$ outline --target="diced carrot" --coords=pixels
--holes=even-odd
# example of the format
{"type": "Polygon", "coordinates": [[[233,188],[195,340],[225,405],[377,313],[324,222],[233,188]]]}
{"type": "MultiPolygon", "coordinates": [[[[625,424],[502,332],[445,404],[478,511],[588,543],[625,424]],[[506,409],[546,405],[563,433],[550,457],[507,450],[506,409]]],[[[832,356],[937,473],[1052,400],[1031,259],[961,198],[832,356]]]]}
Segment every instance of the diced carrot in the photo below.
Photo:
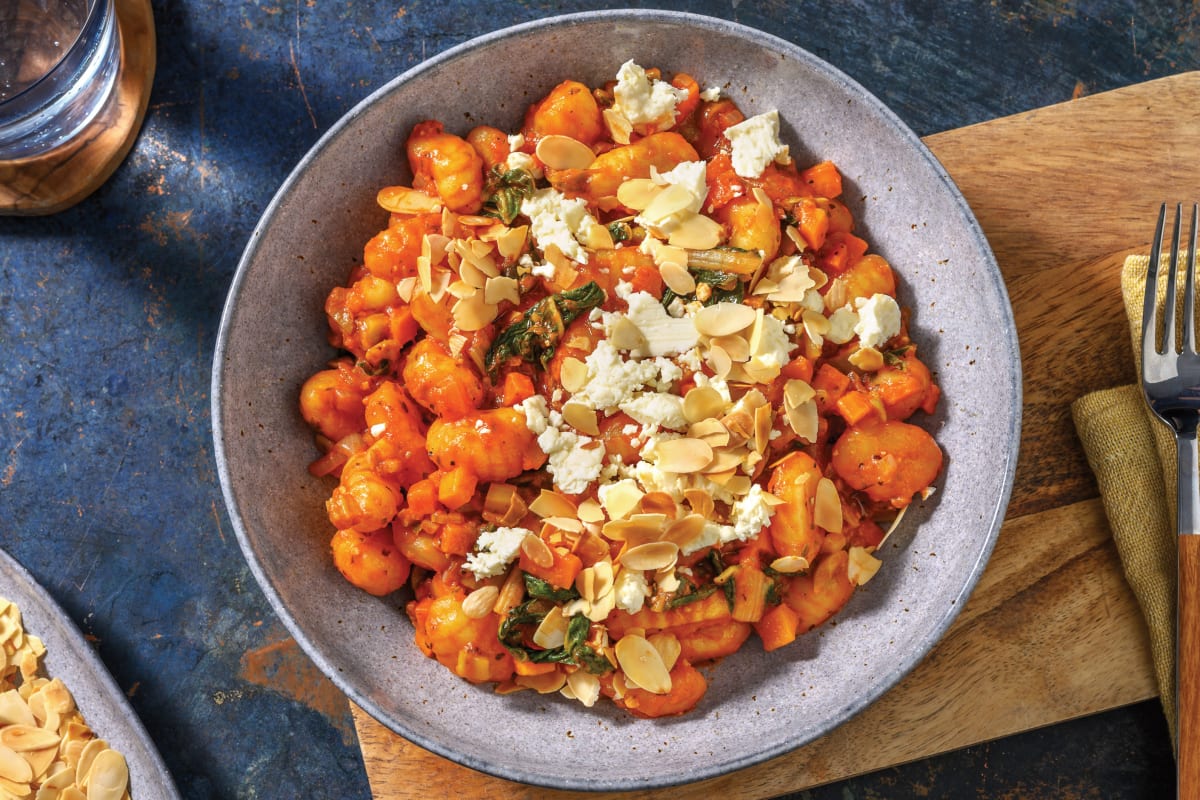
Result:
{"type": "Polygon", "coordinates": [[[407,491],[407,510],[413,519],[423,519],[428,517],[438,510],[438,483],[429,479],[423,479],[413,484],[407,491]]]}
{"type": "Polygon", "coordinates": [[[848,424],[855,425],[865,419],[872,414],[877,414],[877,409],[865,393],[856,391],[844,394],[836,401],[836,407],[838,412],[848,424]]]}
{"type": "Polygon", "coordinates": [[[547,582],[556,588],[565,589],[573,586],[576,577],[582,568],[582,561],[572,553],[563,553],[554,548],[550,548],[554,558],[553,564],[548,567],[543,567],[531,560],[523,550],[520,557],[519,564],[521,570],[547,582]]]}
{"type": "Polygon", "coordinates": [[[812,378],[811,385],[814,390],[825,391],[829,400],[835,401],[846,392],[850,384],[850,379],[848,375],[827,363],[823,363],[812,378]]]}
{"type": "Polygon", "coordinates": [[[781,604],[769,608],[758,622],[754,623],[754,627],[762,642],[764,650],[769,652],[789,644],[796,639],[798,632],[798,614],[785,604],[781,604]]]}
{"type": "Polygon", "coordinates": [[[535,391],[532,381],[526,374],[513,371],[505,375],[502,393],[502,404],[508,406],[514,406],[533,396],[535,391]]]}
{"type": "Polygon", "coordinates": [[[807,183],[811,185],[816,196],[828,198],[835,198],[841,195],[843,190],[841,175],[834,163],[830,161],[822,161],[801,172],[801,178],[807,183]]]}
{"type": "Polygon", "coordinates": [[[478,537],[478,532],[475,527],[464,522],[448,522],[442,526],[439,538],[440,549],[447,554],[465,556],[471,552],[478,537]]]}
{"type": "Polygon", "coordinates": [[[795,211],[797,218],[799,231],[810,248],[819,251],[824,244],[829,230],[829,213],[812,200],[806,198],[797,205],[795,211]]]}
{"type": "Polygon", "coordinates": [[[685,73],[678,73],[671,79],[671,85],[686,92],[687,96],[676,105],[675,116],[675,124],[677,125],[684,121],[695,109],[699,103],[700,88],[693,77],[685,73]]]}
{"type": "Polygon", "coordinates": [[[802,354],[794,358],[783,367],[781,373],[785,378],[802,380],[806,382],[811,382],[813,375],[813,362],[802,354]]]}
{"type": "Polygon", "coordinates": [[[835,231],[828,234],[824,245],[818,255],[819,263],[828,274],[838,276],[860,261],[867,251],[868,245],[866,241],[848,232],[835,231]]]}
{"type": "Polygon", "coordinates": [[[473,497],[477,484],[477,478],[472,472],[460,466],[444,474],[440,482],[438,492],[438,500],[449,509],[457,509],[467,504],[473,497]]]}
{"type": "Polygon", "coordinates": [[[639,263],[633,268],[633,272],[629,279],[631,286],[631,291],[638,292],[645,292],[657,298],[661,298],[663,294],[663,284],[661,274],[657,266],[652,263],[648,264],[639,263]]]}
{"type": "Polygon", "coordinates": [[[522,659],[514,659],[514,663],[515,673],[520,676],[533,676],[547,674],[553,672],[557,669],[557,664],[550,662],[539,663],[522,659]]]}

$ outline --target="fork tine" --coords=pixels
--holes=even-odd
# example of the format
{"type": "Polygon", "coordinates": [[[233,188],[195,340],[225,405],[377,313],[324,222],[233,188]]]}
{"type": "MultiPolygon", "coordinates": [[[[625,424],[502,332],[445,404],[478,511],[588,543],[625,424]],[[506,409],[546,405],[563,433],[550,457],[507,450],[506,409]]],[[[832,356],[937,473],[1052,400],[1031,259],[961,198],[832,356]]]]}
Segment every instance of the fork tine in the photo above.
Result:
{"type": "Polygon", "coordinates": [[[1157,276],[1161,255],[1161,246],[1166,210],[1165,202],[1160,208],[1149,258],[1144,296],[1142,327],[1142,359],[1144,367],[1157,352],[1156,333],[1157,328],[1156,313],[1157,276]]]}
{"type": "Polygon", "coordinates": [[[1175,354],[1177,350],[1176,329],[1176,319],[1178,255],[1181,222],[1182,204],[1177,204],[1176,208],[1169,255],[1167,280],[1164,301],[1164,325],[1163,352],[1167,354],[1175,354]]]}
{"type": "Polygon", "coordinates": [[[1188,249],[1185,266],[1186,276],[1183,315],[1183,353],[1196,354],[1195,326],[1195,266],[1198,219],[1200,212],[1200,206],[1193,204],[1188,249]]]}

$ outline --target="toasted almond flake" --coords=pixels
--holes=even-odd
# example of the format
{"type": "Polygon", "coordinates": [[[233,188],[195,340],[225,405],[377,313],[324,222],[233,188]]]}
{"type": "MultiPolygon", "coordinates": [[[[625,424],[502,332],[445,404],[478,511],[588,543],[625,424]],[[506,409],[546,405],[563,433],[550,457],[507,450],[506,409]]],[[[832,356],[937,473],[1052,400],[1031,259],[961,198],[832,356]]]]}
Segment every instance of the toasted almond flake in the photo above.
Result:
{"type": "Polygon", "coordinates": [[[598,677],[584,670],[580,669],[567,675],[567,684],[570,688],[575,698],[585,706],[590,708],[598,701],[600,694],[600,682],[598,677]]]}
{"type": "Polygon", "coordinates": [[[34,777],[33,771],[29,763],[19,754],[9,747],[0,745],[0,777],[12,782],[28,784],[34,777]]]}
{"type": "Polygon", "coordinates": [[[520,226],[514,228],[510,228],[496,238],[497,248],[502,257],[510,261],[519,257],[525,247],[529,226],[520,226]]]}
{"type": "Polygon", "coordinates": [[[733,361],[727,352],[722,348],[718,346],[711,346],[708,350],[706,361],[713,370],[714,374],[719,378],[726,379],[730,374],[734,365],[733,361]]]}
{"type": "Polygon", "coordinates": [[[752,191],[752,195],[756,200],[760,207],[765,207],[773,210],[773,202],[762,187],[755,186],[752,191]]]}
{"type": "Polygon", "coordinates": [[[525,586],[524,575],[518,564],[514,564],[506,576],[492,610],[502,617],[522,602],[525,595],[525,586]]]}
{"type": "Polygon", "coordinates": [[[787,225],[784,230],[785,234],[793,243],[799,252],[804,252],[808,247],[807,242],[796,227],[792,225],[787,225]]]}
{"type": "Polygon", "coordinates": [[[633,130],[632,124],[624,115],[614,108],[603,109],[602,116],[611,137],[615,143],[622,145],[630,145],[630,135],[633,130]]]}
{"type": "MultiPolygon", "coordinates": [[[[748,393],[742,399],[736,407],[719,420],[734,436],[743,441],[748,440],[754,435],[755,425],[754,415],[755,411],[761,404],[753,402],[755,395],[748,393]]],[[[761,398],[761,393],[756,395],[761,398]]]]}
{"type": "Polygon", "coordinates": [[[577,508],[575,503],[565,495],[555,491],[543,489],[529,506],[529,510],[538,516],[543,518],[552,516],[573,517],[577,516],[577,508]]]}
{"type": "Polygon", "coordinates": [[[773,409],[768,405],[763,405],[755,409],[754,420],[754,435],[753,440],[755,451],[761,455],[765,450],[770,440],[770,435],[774,417],[773,409]]]}
{"type": "Polygon", "coordinates": [[[702,440],[687,438],[660,441],[654,446],[655,463],[661,471],[685,474],[696,472],[705,468],[713,460],[713,448],[702,440]]]}
{"type": "Polygon", "coordinates": [[[669,567],[662,570],[657,571],[655,577],[655,583],[658,589],[663,592],[670,593],[677,591],[682,584],[677,575],[674,567],[669,567]]]}
{"type": "MultiPolygon", "coordinates": [[[[479,281],[478,287],[472,283],[465,280],[452,281],[447,287],[447,292],[452,296],[458,299],[462,299],[471,297],[477,293],[478,289],[483,288],[486,278],[482,273],[474,272],[473,277],[478,277],[479,281]]],[[[468,267],[468,272],[472,271],[468,267]]]]}
{"type": "Polygon", "coordinates": [[[724,412],[725,402],[721,394],[714,388],[710,386],[700,386],[690,390],[684,397],[683,412],[686,419],[691,423],[696,423],[716,417],[724,412]]]}
{"type": "Polygon", "coordinates": [[[663,661],[665,667],[668,672],[674,667],[681,653],[681,644],[675,635],[669,632],[659,632],[646,638],[658,652],[663,661]]]}
{"type": "Polygon", "coordinates": [[[711,250],[719,245],[725,239],[725,230],[723,226],[708,217],[697,214],[686,217],[669,233],[668,242],[672,245],[695,251],[711,250]]]}
{"type": "Polygon", "coordinates": [[[597,500],[589,498],[581,502],[577,511],[579,519],[586,523],[596,524],[605,521],[606,517],[603,509],[597,500]]]}
{"type": "Polygon", "coordinates": [[[554,555],[549,546],[536,534],[528,533],[523,539],[521,545],[521,552],[529,558],[531,562],[542,568],[548,568],[554,565],[554,555]]]}
{"type": "Polygon", "coordinates": [[[591,436],[599,436],[598,418],[595,410],[581,403],[569,402],[562,406],[563,420],[581,432],[591,436]]]}
{"type": "Polygon", "coordinates": [[[790,379],[785,383],[784,390],[784,401],[786,406],[796,407],[814,398],[815,392],[811,385],[804,381],[799,379],[790,379]]]}
{"type": "Polygon", "coordinates": [[[711,518],[715,508],[713,499],[709,493],[701,489],[689,489],[684,492],[685,498],[695,514],[700,516],[705,519],[711,518]]]}
{"type": "Polygon", "coordinates": [[[593,575],[592,582],[593,602],[601,601],[606,595],[611,594],[614,589],[615,573],[612,561],[605,559],[598,562],[589,568],[593,575]]]}
{"type": "Polygon", "coordinates": [[[912,506],[909,504],[900,509],[895,518],[892,520],[879,543],[876,547],[877,551],[883,544],[899,526],[906,512],[912,506]]]}
{"type": "Polygon", "coordinates": [[[414,275],[402,279],[396,283],[396,287],[397,295],[407,303],[411,302],[413,294],[417,284],[417,279],[414,275]]]}
{"type": "Polygon", "coordinates": [[[543,519],[544,524],[552,527],[556,529],[560,532],[579,533],[583,532],[583,523],[578,519],[571,517],[548,516],[543,519]]]}
{"type": "Polygon", "coordinates": [[[621,555],[620,560],[622,566],[635,570],[657,570],[673,566],[678,556],[679,548],[674,542],[666,541],[656,541],[639,545],[628,549],[621,555]]]}
{"type": "Polygon", "coordinates": [[[802,315],[802,320],[805,331],[809,338],[816,344],[821,344],[825,335],[829,333],[830,327],[829,320],[822,314],[809,310],[805,310],[802,315]]]}
{"type": "Polygon", "coordinates": [[[735,469],[742,464],[746,454],[745,450],[730,448],[721,448],[713,451],[712,459],[703,470],[704,474],[713,473],[719,473],[735,469]]]}
{"type": "Polygon", "coordinates": [[[669,184],[660,190],[642,212],[642,216],[652,223],[657,223],[665,220],[681,211],[685,211],[694,200],[694,196],[688,188],[680,184],[669,184]]]}
{"type": "Polygon", "coordinates": [[[563,614],[560,606],[553,606],[545,616],[532,635],[533,642],[542,648],[550,649],[562,646],[565,640],[569,625],[569,619],[563,614]]]}
{"type": "Polygon", "coordinates": [[[841,500],[834,482],[826,477],[822,477],[817,484],[815,495],[813,520],[816,525],[832,533],[840,533],[843,528],[843,516],[841,500]]]}
{"type": "Polygon", "coordinates": [[[882,355],[879,351],[872,347],[863,347],[850,355],[849,360],[853,365],[864,371],[871,372],[881,369],[884,365],[884,360],[882,355]]]}
{"type": "Polygon", "coordinates": [[[756,355],[743,365],[745,375],[749,382],[761,384],[771,384],[780,373],[781,369],[777,363],[767,363],[756,355]]]}
{"type": "Polygon", "coordinates": [[[469,617],[475,619],[481,619],[489,615],[499,595],[499,587],[492,585],[484,585],[471,592],[462,602],[463,612],[469,617]]]}
{"type": "Polygon", "coordinates": [[[727,335],[729,336],[714,337],[711,341],[711,345],[721,347],[729,356],[733,362],[744,362],[749,360],[751,356],[750,346],[746,339],[739,335],[727,335]]]}
{"type": "Polygon", "coordinates": [[[17,724],[36,726],[36,721],[30,707],[21,697],[17,690],[13,689],[0,693],[0,724],[6,725],[17,724]]]}
{"type": "Polygon", "coordinates": [[[693,319],[696,328],[701,334],[714,338],[740,333],[754,323],[758,311],[741,303],[729,302],[719,302],[699,310],[693,319]]]}
{"type": "Polygon", "coordinates": [[[615,321],[610,328],[609,335],[609,340],[616,349],[622,351],[639,350],[643,351],[649,349],[649,342],[643,333],[628,317],[620,316],[615,321]]]}
{"type": "Polygon", "coordinates": [[[461,330],[469,332],[477,331],[482,329],[495,320],[498,312],[497,307],[486,302],[482,292],[476,292],[469,297],[459,299],[452,307],[451,311],[456,324],[461,330]]]}
{"type": "Polygon", "coordinates": [[[611,540],[625,542],[631,547],[657,540],[666,526],[667,520],[664,515],[656,514],[634,514],[627,519],[614,521],[605,524],[602,529],[603,535],[611,540]]]}
{"type": "Polygon", "coordinates": [[[684,266],[674,261],[666,261],[660,265],[660,272],[665,285],[678,295],[691,295],[696,289],[696,283],[694,278],[684,266]]]}
{"type": "Polygon", "coordinates": [[[393,186],[380,189],[377,195],[377,204],[389,212],[405,214],[425,214],[437,212],[442,209],[441,200],[409,187],[401,186],[393,186]]]}
{"type": "Polygon", "coordinates": [[[849,547],[848,576],[850,581],[856,585],[862,585],[869,581],[878,572],[882,562],[871,554],[865,548],[858,546],[849,547]]]}
{"type": "Polygon", "coordinates": [[[664,189],[664,187],[647,178],[632,178],[621,183],[617,190],[617,198],[621,204],[636,211],[641,211],[647,208],[664,189]]]}
{"type": "Polygon", "coordinates": [[[624,519],[636,509],[644,494],[633,479],[625,478],[606,487],[601,501],[610,519],[615,521],[624,519]]]}
{"type": "Polygon", "coordinates": [[[588,250],[596,251],[609,250],[615,249],[616,244],[609,229],[605,226],[598,223],[593,223],[589,225],[580,240],[588,250]]]}
{"type": "Polygon", "coordinates": [[[591,604],[589,609],[584,612],[586,617],[592,622],[597,623],[603,623],[615,608],[615,593],[610,591],[591,604]]]}
{"type": "Polygon", "coordinates": [[[816,405],[814,401],[810,400],[795,407],[785,407],[786,414],[789,424],[798,437],[809,443],[815,443],[818,435],[819,421],[816,405]]]}
{"type": "Polygon", "coordinates": [[[710,481],[720,486],[724,487],[729,481],[735,477],[736,471],[732,469],[719,472],[706,473],[705,477],[710,481]]]}
{"type": "Polygon", "coordinates": [[[670,692],[672,683],[670,675],[657,649],[644,637],[632,635],[626,635],[616,642],[614,649],[618,663],[625,676],[626,682],[630,682],[646,691],[656,694],[665,694],[670,692]]]}
{"type": "Polygon", "coordinates": [[[577,169],[587,169],[595,160],[596,156],[592,149],[582,142],[571,137],[554,134],[550,134],[539,139],[535,149],[535,155],[547,167],[554,170],[577,169]]]}
{"type": "Polygon", "coordinates": [[[504,276],[488,277],[485,284],[485,302],[495,305],[503,301],[507,301],[516,304],[520,304],[519,283],[515,278],[504,276]]]}
{"type": "Polygon", "coordinates": [[[644,495],[640,502],[640,512],[650,514],[661,514],[672,520],[676,514],[676,504],[674,499],[670,494],[660,491],[654,491],[644,495]]]}
{"type": "Polygon", "coordinates": [[[30,796],[32,791],[32,786],[28,783],[16,782],[0,777],[0,789],[5,800],[9,800],[15,798],[26,798],[30,796]]]}
{"type": "Polygon", "coordinates": [[[546,261],[554,265],[555,271],[553,282],[556,287],[564,290],[570,286],[578,275],[578,271],[574,268],[572,260],[564,254],[562,250],[555,243],[549,243],[543,251],[546,261]]]}
{"type": "Polygon", "coordinates": [[[514,682],[522,686],[530,688],[543,695],[553,694],[561,689],[567,680],[564,673],[556,669],[555,671],[531,676],[518,676],[514,678],[514,682]]]}
{"type": "Polygon", "coordinates": [[[6,726],[0,730],[0,743],[18,752],[23,752],[33,750],[41,750],[48,747],[57,746],[60,740],[57,733],[49,731],[33,726],[17,724],[6,726]]]}
{"type": "Polygon", "coordinates": [[[447,208],[443,208],[441,214],[441,231],[443,235],[452,238],[459,238],[461,234],[457,221],[457,216],[447,208]]]}
{"type": "MultiPolygon", "coordinates": [[[[663,535],[663,540],[675,543],[681,548],[685,547],[697,539],[703,532],[707,521],[706,517],[698,513],[691,513],[671,523],[663,535]]],[[[705,492],[705,496],[711,505],[712,501],[705,492]]]]}
{"type": "Polygon", "coordinates": [[[752,480],[748,475],[742,474],[735,474],[724,483],[725,489],[735,495],[742,496],[748,494],[753,484],[752,480]]]}
{"type": "Polygon", "coordinates": [[[774,571],[785,574],[794,574],[802,572],[808,569],[810,565],[808,560],[804,557],[791,555],[777,558],[771,562],[770,567],[774,571]]]}
{"type": "Polygon", "coordinates": [[[579,538],[574,549],[574,553],[581,561],[584,566],[592,566],[597,562],[610,556],[610,546],[608,541],[598,534],[586,529],[579,538]]]}
{"type": "MultiPolygon", "coordinates": [[[[655,239],[648,239],[655,264],[661,268],[668,263],[674,263],[686,271],[686,265],[688,261],[688,252],[682,248],[664,244],[655,239]]],[[[687,293],[695,292],[695,284],[692,280],[693,287],[687,293]]]]}
{"type": "Polygon", "coordinates": [[[574,394],[578,392],[585,386],[588,376],[588,370],[585,363],[574,357],[568,356],[563,359],[560,370],[560,383],[567,392],[574,394]]]}

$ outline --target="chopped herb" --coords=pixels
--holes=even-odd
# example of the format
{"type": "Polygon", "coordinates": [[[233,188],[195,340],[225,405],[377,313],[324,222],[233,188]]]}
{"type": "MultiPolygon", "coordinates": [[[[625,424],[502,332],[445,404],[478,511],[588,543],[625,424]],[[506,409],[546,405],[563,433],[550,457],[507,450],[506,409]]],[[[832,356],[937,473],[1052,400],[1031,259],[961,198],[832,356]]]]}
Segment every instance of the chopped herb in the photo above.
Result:
{"type": "Polygon", "coordinates": [[[498,164],[488,172],[484,190],[485,200],[482,211],[484,215],[496,217],[507,225],[512,223],[519,214],[523,200],[533,194],[536,188],[535,178],[531,172],[522,168],[508,169],[498,164]]]}
{"type": "Polygon", "coordinates": [[[550,583],[528,573],[523,573],[527,592],[532,597],[560,603],[568,602],[579,597],[578,591],[573,588],[559,589],[555,587],[550,583]]]}
{"type": "Polygon", "coordinates": [[[575,614],[569,622],[564,644],[558,648],[542,649],[526,646],[523,629],[539,625],[553,606],[538,597],[512,608],[499,627],[498,637],[502,645],[518,660],[536,663],[559,663],[576,665],[594,674],[602,674],[611,670],[611,665],[603,655],[598,653],[586,643],[590,628],[590,621],[582,614],[575,614]]]}
{"type": "MultiPolygon", "coordinates": [[[[716,584],[711,583],[687,593],[671,598],[667,603],[667,607],[671,609],[678,608],[682,606],[705,598],[714,593],[716,589],[716,584]]],[[[690,582],[687,586],[694,589],[690,582]]]]}
{"type": "Polygon", "coordinates": [[[611,223],[606,227],[615,244],[630,240],[633,236],[633,228],[626,222],[618,222],[611,223]]]}
{"type": "Polygon", "coordinates": [[[735,583],[736,579],[734,575],[730,575],[722,587],[728,605],[731,611],[732,611],[735,605],[736,588],[735,583]]]}
{"type": "Polygon", "coordinates": [[[889,366],[903,368],[905,359],[908,355],[913,346],[911,344],[906,346],[885,352],[883,355],[885,363],[889,366]]]}
{"type": "Polygon", "coordinates": [[[485,364],[489,373],[494,373],[499,364],[508,358],[515,356],[531,363],[539,362],[544,367],[552,357],[565,328],[583,312],[601,304],[605,298],[605,293],[594,280],[581,287],[543,298],[526,310],[522,318],[505,329],[496,337],[486,355],[485,364]]]}

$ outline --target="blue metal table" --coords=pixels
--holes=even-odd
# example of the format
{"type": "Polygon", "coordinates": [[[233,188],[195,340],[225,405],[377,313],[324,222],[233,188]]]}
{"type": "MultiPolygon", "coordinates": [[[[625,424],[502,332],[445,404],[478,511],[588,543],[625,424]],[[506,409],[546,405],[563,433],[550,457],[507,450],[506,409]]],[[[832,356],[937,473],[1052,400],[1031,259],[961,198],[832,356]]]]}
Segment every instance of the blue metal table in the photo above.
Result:
{"type": "MultiPolygon", "coordinates": [[[[852,75],[923,135],[1200,67],[1200,29],[1190,2],[869,2],[746,0],[670,4],[578,2],[444,2],[156,0],[158,71],[143,132],[125,163],[105,186],[78,206],[49,218],[0,218],[0,543],[32,572],[89,637],[150,731],[186,798],[243,797],[368,798],[369,790],[346,700],[306,659],[270,610],[246,566],[223,508],[213,460],[209,408],[210,365],[221,306],[243,245],[261,212],[291,167],[338,117],[378,86],[424,58],[487,31],[552,14],[628,5],[668,7],[732,19],[791,40],[852,75]]],[[[1148,702],[801,793],[798,797],[1160,797],[1169,794],[1174,765],[1158,705],[1148,702]]]]}

